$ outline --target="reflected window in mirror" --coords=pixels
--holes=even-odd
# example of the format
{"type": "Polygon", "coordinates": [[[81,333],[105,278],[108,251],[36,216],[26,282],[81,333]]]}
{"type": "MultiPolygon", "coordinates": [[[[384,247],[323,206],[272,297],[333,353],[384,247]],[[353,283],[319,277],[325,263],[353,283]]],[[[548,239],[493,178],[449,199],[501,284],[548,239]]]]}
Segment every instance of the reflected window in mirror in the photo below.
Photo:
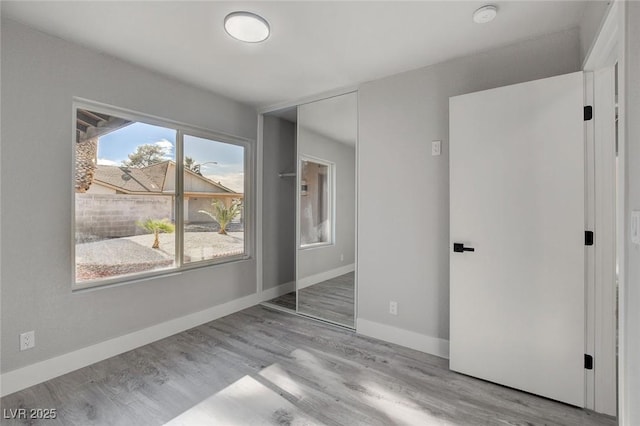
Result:
{"type": "Polygon", "coordinates": [[[331,163],[316,159],[302,158],[300,164],[300,188],[299,192],[300,208],[300,247],[304,248],[332,244],[334,223],[333,214],[333,176],[336,167],[331,163]]]}

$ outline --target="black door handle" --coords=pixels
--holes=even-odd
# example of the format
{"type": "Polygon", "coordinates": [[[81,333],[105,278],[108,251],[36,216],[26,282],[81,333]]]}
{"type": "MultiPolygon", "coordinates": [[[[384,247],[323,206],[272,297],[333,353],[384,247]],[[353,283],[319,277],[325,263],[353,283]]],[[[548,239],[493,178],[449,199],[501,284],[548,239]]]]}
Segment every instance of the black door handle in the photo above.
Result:
{"type": "Polygon", "coordinates": [[[454,243],[453,246],[453,251],[456,252],[463,253],[461,252],[467,251],[474,252],[475,250],[474,248],[470,247],[464,247],[464,244],[460,243],[454,243]]]}

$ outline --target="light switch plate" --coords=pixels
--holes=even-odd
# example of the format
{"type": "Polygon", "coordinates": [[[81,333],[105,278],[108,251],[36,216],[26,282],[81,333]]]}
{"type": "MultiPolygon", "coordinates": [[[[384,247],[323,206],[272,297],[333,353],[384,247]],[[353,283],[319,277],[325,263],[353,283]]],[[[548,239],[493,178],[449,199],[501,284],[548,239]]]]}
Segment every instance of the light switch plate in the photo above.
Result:
{"type": "Polygon", "coordinates": [[[631,241],[633,244],[640,245],[640,211],[636,210],[631,212],[631,219],[630,223],[631,233],[631,241]]]}
{"type": "Polygon", "coordinates": [[[441,154],[441,141],[439,140],[435,140],[437,141],[432,141],[432,156],[440,156],[441,154]]]}

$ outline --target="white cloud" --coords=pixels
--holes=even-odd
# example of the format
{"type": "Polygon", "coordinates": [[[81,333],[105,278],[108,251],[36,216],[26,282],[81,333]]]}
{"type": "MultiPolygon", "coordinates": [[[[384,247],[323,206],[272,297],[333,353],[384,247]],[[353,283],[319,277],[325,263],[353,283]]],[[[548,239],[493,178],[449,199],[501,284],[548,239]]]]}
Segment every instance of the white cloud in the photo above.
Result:
{"type": "Polygon", "coordinates": [[[236,192],[240,193],[244,193],[244,173],[240,172],[238,173],[234,173],[220,174],[210,175],[204,176],[213,181],[217,182],[231,189],[236,192]]]}
{"type": "Polygon", "coordinates": [[[173,143],[169,141],[166,139],[162,139],[162,140],[155,142],[155,145],[160,147],[163,148],[166,154],[165,157],[167,159],[172,159],[173,149],[174,148],[173,143]]]}
{"type": "Polygon", "coordinates": [[[100,157],[97,161],[98,166],[99,165],[118,166],[122,163],[120,162],[119,162],[107,159],[101,158],[100,157]]]}

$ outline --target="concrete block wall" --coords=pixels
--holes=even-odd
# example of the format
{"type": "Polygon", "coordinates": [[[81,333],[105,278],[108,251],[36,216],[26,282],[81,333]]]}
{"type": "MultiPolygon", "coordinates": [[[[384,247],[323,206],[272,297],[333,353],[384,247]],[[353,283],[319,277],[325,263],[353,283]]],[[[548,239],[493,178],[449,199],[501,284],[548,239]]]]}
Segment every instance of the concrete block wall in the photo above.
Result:
{"type": "Polygon", "coordinates": [[[151,196],[143,195],[82,194],[75,194],[75,210],[76,238],[82,240],[90,240],[102,238],[110,238],[131,236],[146,233],[137,223],[148,218],[173,220],[173,197],[160,195],[151,196]]]}

